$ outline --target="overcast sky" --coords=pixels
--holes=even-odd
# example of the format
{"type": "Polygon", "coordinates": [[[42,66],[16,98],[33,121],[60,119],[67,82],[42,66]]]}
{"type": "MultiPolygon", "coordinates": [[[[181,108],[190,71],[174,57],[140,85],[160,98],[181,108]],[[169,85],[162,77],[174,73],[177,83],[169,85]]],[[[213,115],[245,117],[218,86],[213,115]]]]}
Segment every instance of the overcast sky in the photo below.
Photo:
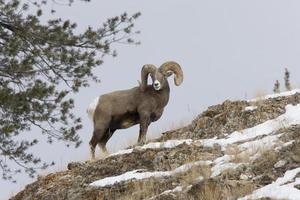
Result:
{"type": "MultiPolygon", "coordinates": [[[[158,136],[160,132],[187,123],[208,106],[222,102],[227,99],[235,100],[255,97],[255,93],[271,93],[275,80],[279,79],[282,85],[285,66],[290,70],[292,86],[300,87],[300,82],[297,78],[300,73],[300,0],[251,0],[246,1],[234,0],[193,0],[188,1],[170,0],[154,0],[150,1],[142,0],[112,0],[108,1],[100,0],[94,0],[90,3],[75,2],[72,7],[56,6],[58,16],[70,19],[78,23],[78,31],[82,30],[89,25],[96,27],[100,25],[109,17],[121,14],[125,11],[131,14],[139,11],[143,14],[136,23],[136,28],[142,32],[136,37],[143,43],[138,46],[116,46],[119,56],[115,58],[106,57],[105,62],[95,72],[102,82],[82,90],[76,97],[76,113],[82,117],[84,127],[79,134],[84,143],[77,149],[66,149],[63,144],[45,145],[43,142],[32,150],[46,160],[53,160],[58,164],[49,171],[66,169],[66,164],[71,161],[88,159],[89,153],[88,142],[92,134],[92,123],[87,119],[86,111],[87,105],[97,96],[115,90],[126,89],[136,86],[139,79],[141,66],[149,62],[158,66],[169,60],[177,61],[182,67],[185,77],[183,84],[179,87],[174,86],[173,80],[169,80],[171,87],[171,93],[170,100],[161,119],[151,125],[148,135],[153,136],[158,136]]],[[[108,144],[109,151],[113,152],[136,142],[138,134],[138,126],[125,130],[117,131],[108,144]]],[[[24,188],[25,184],[34,181],[21,174],[18,178],[18,184],[11,184],[0,180],[0,199],[5,199],[10,195],[24,188]]]]}

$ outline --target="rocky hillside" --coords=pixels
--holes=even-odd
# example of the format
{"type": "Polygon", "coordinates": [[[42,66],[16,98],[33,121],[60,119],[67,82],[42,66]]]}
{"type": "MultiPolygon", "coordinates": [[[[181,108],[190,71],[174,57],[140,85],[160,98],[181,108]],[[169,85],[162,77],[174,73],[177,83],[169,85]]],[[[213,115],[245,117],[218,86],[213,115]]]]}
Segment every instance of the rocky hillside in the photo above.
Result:
{"type": "Polygon", "coordinates": [[[143,146],[136,146],[110,155],[105,158],[92,162],[76,162],[68,164],[68,170],[51,174],[40,178],[13,197],[13,200],[45,199],[49,200],[66,199],[74,200],[79,199],[91,200],[114,199],[150,199],[154,200],[189,199],[211,200],[228,199],[300,199],[300,95],[297,90],[290,92],[248,101],[226,101],[220,105],[212,106],[193,120],[188,126],[166,132],[162,137],[143,146]]]}

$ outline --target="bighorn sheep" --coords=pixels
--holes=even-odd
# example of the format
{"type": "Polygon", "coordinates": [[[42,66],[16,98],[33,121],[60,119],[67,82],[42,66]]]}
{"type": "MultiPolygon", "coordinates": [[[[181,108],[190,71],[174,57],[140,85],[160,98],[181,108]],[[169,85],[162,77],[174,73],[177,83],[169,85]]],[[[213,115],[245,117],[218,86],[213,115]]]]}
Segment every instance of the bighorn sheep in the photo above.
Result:
{"type": "Polygon", "coordinates": [[[141,72],[141,81],[140,86],[131,89],[114,92],[102,95],[94,100],[90,105],[87,111],[89,116],[93,120],[94,128],[93,135],[89,143],[90,145],[91,158],[95,159],[95,148],[98,143],[103,152],[107,152],[106,143],[117,129],[125,129],[137,124],[140,124],[140,128],[138,140],[140,144],[145,142],[147,129],[151,122],[157,121],[161,116],[165,107],[168,103],[170,90],[167,78],[173,74],[175,74],[174,81],[176,86],[179,86],[183,80],[183,73],[179,64],[172,61],[170,61],[163,64],[157,69],[154,65],[148,64],[143,66],[141,72]],[[148,75],[150,74],[153,83],[152,86],[147,85],[148,75]]]}

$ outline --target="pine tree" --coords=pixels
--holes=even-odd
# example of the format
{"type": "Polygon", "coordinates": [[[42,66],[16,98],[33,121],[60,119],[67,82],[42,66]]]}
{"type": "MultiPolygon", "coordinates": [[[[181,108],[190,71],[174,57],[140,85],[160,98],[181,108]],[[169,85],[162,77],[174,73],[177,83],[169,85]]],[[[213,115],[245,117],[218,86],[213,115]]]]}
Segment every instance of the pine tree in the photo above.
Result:
{"type": "MultiPolygon", "coordinates": [[[[40,22],[40,18],[46,10],[48,2],[55,3],[56,1],[47,0],[39,1],[7,0],[0,0],[0,121],[0,169],[3,179],[14,180],[14,173],[25,171],[29,176],[34,176],[37,169],[48,167],[52,161],[44,163],[29,151],[32,146],[38,143],[37,139],[29,141],[19,138],[20,134],[29,133],[36,126],[47,138],[49,143],[59,140],[64,141],[67,146],[72,145],[78,147],[81,142],[77,132],[82,127],[80,118],[75,116],[72,110],[74,106],[74,101],[69,94],[78,92],[81,88],[89,86],[89,81],[100,81],[91,71],[103,63],[103,56],[108,55],[116,56],[116,51],[112,49],[112,45],[117,43],[138,44],[133,38],[134,32],[134,23],[141,13],[130,16],[125,13],[119,16],[110,18],[101,26],[96,29],[90,27],[80,34],[76,32],[76,23],[69,21],[53,17],[46,24],[40,22]],[[11,169],[8,162],[14,162],[20,167],[17,169],[11,169]]],[[[74,0],[65,0],[71,5],[74,0]]]]}
{"type": "Polygon", "coordinates": [[[285,87],[287,91],[290,91],[291,89],[290,78],[290,74],[287,68],[285,68],[285,77],[284,75],[285,87]]]}
{"type": "Polygon", "coordinates": [[[273,92],[276,93],[280,93],[280,84],[278,80],[277,79],[274,85],[273,92]]]}

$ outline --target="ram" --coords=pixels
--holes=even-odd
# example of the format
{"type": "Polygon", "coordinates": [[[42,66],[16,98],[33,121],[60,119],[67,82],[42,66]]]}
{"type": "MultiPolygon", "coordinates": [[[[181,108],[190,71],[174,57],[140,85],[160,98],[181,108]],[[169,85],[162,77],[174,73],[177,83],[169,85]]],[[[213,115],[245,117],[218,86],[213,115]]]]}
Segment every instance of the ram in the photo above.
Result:
{"type": "Polygon", "coordinates": [[[90,145],[91,159],[95,159],[95,149],[98,143],[103,152],[107,153],[106,143],[117,129],[125,129],[137,124],[140,124],[140,128],[138,140],[138,143],[141,144],[145,142],[147,130],[150,123],[158,120],[161,116],[165,107],[169,101],[170,87],[167,78],[173,74],[175,75],[174,78],[175,85],[178,86],[183,82],[183,73],[179,64],[172,61],[170,61],[163,64],[157,69],[154,65],[148,64],[143,66],[141,72],[141,84],[138,86],[131,89],[118,91],[102,95],[94,100],[90,105],[87,111],[89,116],[93,122],[94,128],[92,137],[89,143],[90,145]],[[152,85],[147,84],[148,77],[150,74],[152,81],[152,85]]]}

